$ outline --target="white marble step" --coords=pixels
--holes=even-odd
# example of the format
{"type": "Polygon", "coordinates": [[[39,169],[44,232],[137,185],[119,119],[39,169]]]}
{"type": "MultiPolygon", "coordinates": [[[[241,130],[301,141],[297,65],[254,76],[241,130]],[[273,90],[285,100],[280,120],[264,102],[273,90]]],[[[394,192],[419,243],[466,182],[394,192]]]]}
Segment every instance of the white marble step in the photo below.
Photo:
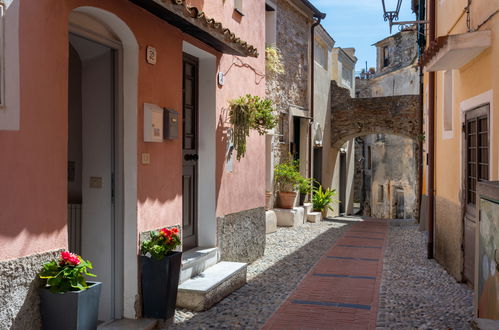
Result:
{"type": "Polygon", "coordinates": [[[245,263],[229,262],[220,262],[204,271],[198,275],[180,284],[178,288],[177,302],[177,306],[197,311],[206,310],[231,293],[246,284],[247,265],[245,263]]]}
{"type": "Polygon", "coordinates": [[[182,262],[179,283],[182,283],[191,278],[201,273],[208,268],[214,265],[218,262],[219,256],[217,247],[210,248],[206,248],[198,247],[193,249],[183,252],[182,257],[182,262]]]}

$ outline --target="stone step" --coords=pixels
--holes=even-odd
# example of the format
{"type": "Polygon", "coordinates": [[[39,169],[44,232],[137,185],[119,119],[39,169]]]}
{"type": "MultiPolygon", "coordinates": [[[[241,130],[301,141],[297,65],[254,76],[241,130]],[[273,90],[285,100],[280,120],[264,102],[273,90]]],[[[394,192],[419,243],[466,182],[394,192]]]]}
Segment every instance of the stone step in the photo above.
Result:
{"type": "Polygon", "coordinates": [[[309,222],[316,223],[321,221],[322,219],[322,213],[320,212],[310,212],[307,216],[307,221],[309,222]]]}
{"type": "Polygon", "coordinates": [[[199,275],[188,280],[178,286],[177,307],[185,308],[196,311],[202,311],[208,309],[234,291],[238,289],[246,284],[247,265],[245,263],[229,262],[220,262],[215,265],[207,269],[199,275]]]}
{"type": "Polygon", "coordinates": [[[296,207],[292,209],[282,209],[278,208],[273,210],[277,217],[277,225],[280,226],[289,227],[298,226],[304,224],[304,211],[303,207],[296,207]]]}
{"type": "Polygon", "coordinates": [[[208,248],[199,247],[183,252],[182,257],[182,262],[179,283],[182,283],[195,276],[201,273],[205,270],[214,265],[218,262],[219,258],[218,248],[208,248]]]}
{"type": "Polygon", "coordinates": [[[158,321],[154,319],[122,319],[118,320],[109,321],[99,325],[97,328],[99,330],[151,330],[156,328],[158,324],[158,321]]]}

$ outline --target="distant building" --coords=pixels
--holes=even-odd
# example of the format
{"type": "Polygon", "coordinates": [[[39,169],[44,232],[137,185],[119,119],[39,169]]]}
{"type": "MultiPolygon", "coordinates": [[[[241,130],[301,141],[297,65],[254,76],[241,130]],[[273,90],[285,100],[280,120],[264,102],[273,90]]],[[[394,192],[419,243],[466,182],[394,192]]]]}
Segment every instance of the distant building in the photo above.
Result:
{"type": "MultiPolygon", "coordinates": [[[[400,136],[380,134],[375,134],[356,139],[359,146],[356,153],[355,202],[360,203],[363,214],[380,218],[415,218],[418,214],[418,200],[417,196],[418,170],[417,164],[418,150],[418,143],[412,139],[400,136]]],[[[376,73],[369,79],[356,79],[356,96],[361,98],[404,95],[419,95],[419,70],[417,66],[417,31],[403,31],[382,40],[374,44],[377,49],[377,64],[376,73]]]]}

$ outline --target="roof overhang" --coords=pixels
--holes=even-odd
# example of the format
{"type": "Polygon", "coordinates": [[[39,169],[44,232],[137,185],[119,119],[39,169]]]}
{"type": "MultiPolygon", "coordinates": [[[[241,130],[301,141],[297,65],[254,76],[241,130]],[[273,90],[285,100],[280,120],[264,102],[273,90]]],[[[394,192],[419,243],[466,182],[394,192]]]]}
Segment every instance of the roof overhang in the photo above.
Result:
{"type": "Polygon", "coordinates": [[[486,49],[491,46],[491,31],[477,31],[460,34],[446,36],[437,38],[436,42],[433,42],[423,55],[421,59],[421,63],[424,67],[424,72],[431,72],[456,69],[459,69],[479,55],[486,49]]]}
{"type": "Polygon", "coordinates": [[[222,23],[218,22],[211,18],[206,17],[205,13],[195,7],[191,7],[186,4],[185,0],[128,0],[141,7],[163,20],[212,47],[216,50],[226,54],[245,56],[258,57],[258,50],[253,46],[242,40],[227,28],[223,27],[222,23]]]}

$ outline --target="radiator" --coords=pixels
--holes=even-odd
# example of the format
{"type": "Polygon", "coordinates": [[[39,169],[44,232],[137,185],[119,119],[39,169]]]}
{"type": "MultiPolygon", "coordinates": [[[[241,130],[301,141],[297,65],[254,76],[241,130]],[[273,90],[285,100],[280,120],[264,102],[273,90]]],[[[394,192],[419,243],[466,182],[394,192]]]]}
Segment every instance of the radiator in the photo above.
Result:
{"type": "Polygon", "coordinates": [[[75,253],[80,254],[81,246],[81,208],[82,210],[81,204],[68,204],[68,229],[69,251],[75,253]]]}

